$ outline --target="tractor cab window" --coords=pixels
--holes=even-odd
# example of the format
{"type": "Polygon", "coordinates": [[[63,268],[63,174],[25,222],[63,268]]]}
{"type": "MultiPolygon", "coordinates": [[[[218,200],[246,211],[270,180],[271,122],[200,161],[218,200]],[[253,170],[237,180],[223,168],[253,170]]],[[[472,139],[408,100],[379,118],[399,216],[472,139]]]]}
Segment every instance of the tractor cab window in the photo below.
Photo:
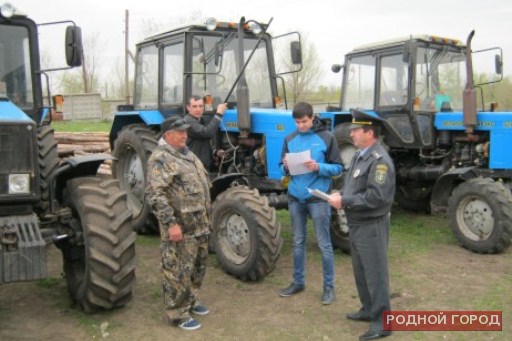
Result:
{"type": "Polygon", "coordinates": [[[465,64],[465,56],[462,51],[452,51],[446,46],[438,46],[433,45],[428,48],[418,48],[417,52],[414,88],[414,95],[415,110],[437,112],[445,102],[452,110],[462,110],[462,95],[466,81],[465,64]]]}
{"type": "MultiPolygon", "coordinates": [[[[238,39],[235,33],[229,33],[222,36],[210,36],[197,34],[193,36],[192,85],[193,94],[201,96],[212,95],[214,107],[219,103],[225,101],[229,91],[235,82],[240,72],[239,64],[238,39]]],[[[245,70],[245,74],[251,76],[246,78],[250,94],[250,106],[273,108],[271,84],[266,41],[261,40],[245,70]]],[[[247,61],[257,41],[257,38],[244,38],[244,52],[243,61],[247,61]]],[[[227,101],[231,103],[236,103],[236,87],[227,101]]]]}
{"type": "Polygon", "coordinates": [[[379,106],[402,106],[407,104],[408,88],[408,64],[404,62],[401,54],[396,55],[381,57],[380,71],[379,102],[379,106]]]}
{"type": "Polygon", "coordinates": [[[30,56],[29,49],[29,40],[28,31],[25,27],[8,25],[0,25],[0,97],[6,97],[19,107],[23,109],[31,109],[33,105],[32,77],[30,56]]]}
{"type": "Polygon", "coordinates": [[[163,91],[162,106],[169,105],[180,107],[183,105],[183,74],[184,68],[183,63],[184,43],[178,43],[164,47],[163,56],[164,56],[163,71],[163,91]]]}
{"type": "Polygon", "coordinates": [[[136,73],[138,76],[135,81],[134,107],[141,109],[156,109],[158,106],[158,74],[159,70],[158,65],[158,48],[154,45],[142,47],[137,55],[136,66],[137,70],[136,73]]]}
{"type": "Polygon", "coordinates": [[[345,71],[346,91],[344,95],[344,103],[343,108],[348,109],[352,108],[369,109],[374,109],[374,102],[376,71],[376,57],[368,55],[366,56],[351,58],[348,62],[348,66],[345,71]]]}

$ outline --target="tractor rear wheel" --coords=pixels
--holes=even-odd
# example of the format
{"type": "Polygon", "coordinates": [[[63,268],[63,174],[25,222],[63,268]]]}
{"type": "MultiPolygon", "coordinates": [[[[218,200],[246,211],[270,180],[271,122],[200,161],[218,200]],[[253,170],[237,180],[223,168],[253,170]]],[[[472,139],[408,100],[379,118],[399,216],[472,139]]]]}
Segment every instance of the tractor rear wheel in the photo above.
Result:
{"type": "Polygon", "coordinates": [[[431,213],[430,202],[432,190],[432,186],[428,185],[422,186],[415,183],[411,182],[396,186],[395,200],[400,207],[406,210],[416,212],[427,213],[431,213]]]}
{"type": "Polygon", "coordinates": [[[74,232],[74,236],[58,244],[63,254],[64,270],[70,295],[73,301],[86,312],[110,309],[123,306],[131,300],[132,292],[135,282],[135,268],[136,264],[135,249],[136,234],[131,227],[131,213],[126,204],[126,193],[120,190],[118,180],[105,180],[93,177],[83,177],[69,180],[64,193],[64,204],[71,209],[71,218],[68,224],[74,232]]]}
{"type": "Polygon", "coordinates": [[[223,269],[228,273],[243,280],[260,280],[273,271],[280,254],[280,250],[283,242],[280,233],[280,225],[276,217],[275,209],[269,206],[267,197],[260,195],[258,191],[245,186],[235,186],[223,192],[216,197],[213,208],[213,239],[217,256],[223,269]]]}
{"type": "Polygon", "coordinates": [[[457,186],[449,200],[448,207],[448,213],[451,229],[462,246],[474,252],[481,253],[501,253],[511,244],[512,232],[512,196],[509,190],[501,183],[489,178],[483,178],[479,177],[464,182],[457,186]]]}
{"type": "Polygon", "coordinates": [[[158,232],[159,230],[157,221],[151,211],[151,207],[146,197],[145,192],[147,173],[147,162],[152,152],[157,146],[156,133],[144,125],[138,124],[134,124],[123,127],[116,140],[112,155],[118,160],[112,163],[112,174],[121,183],[121,189],[126,191],[128,195],[128,205],[131,209],[133,213],[133,219],[132,224],[135,231],[139,233],[158,232]]]}

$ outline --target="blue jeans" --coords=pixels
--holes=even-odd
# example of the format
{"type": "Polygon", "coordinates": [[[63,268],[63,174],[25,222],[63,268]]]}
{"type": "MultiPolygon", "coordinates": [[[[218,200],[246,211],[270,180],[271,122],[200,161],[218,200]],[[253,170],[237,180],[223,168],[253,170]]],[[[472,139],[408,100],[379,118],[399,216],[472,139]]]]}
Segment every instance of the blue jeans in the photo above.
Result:
{"type": "Polygon", "coordinates": [[[293,238],[293,258],[294,266],[293,281],[297,286],[305,286],[305,270],[306,252],[307,230],[307,220],[309,215],[312,219],[318,245],[322,255],[323,277],[323,288],[334,289],[334,260],[333,249],[330,236],[330,225],[331,209],[328,203],[324,201],[311,203],[301,203],[293,198],[289,198],[288,207],[291,219],[293,238]]]}

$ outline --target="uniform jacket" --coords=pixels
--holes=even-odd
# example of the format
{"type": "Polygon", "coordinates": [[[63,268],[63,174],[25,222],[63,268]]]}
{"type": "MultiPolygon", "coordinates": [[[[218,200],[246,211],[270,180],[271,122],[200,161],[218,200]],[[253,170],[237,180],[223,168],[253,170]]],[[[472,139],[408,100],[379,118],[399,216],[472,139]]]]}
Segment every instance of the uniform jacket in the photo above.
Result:
{"type": "Polygon", "coordinates": [[[168,228],[177,223],[182,226],[182,232],[184,236],[199,236],[209,234],[211,225],[210,218],[211,204],[209,190],[210,185],[205,168],[197,156],[186,148],[184,152],[179,151],[167,144],[157,146],[148,161],[148,169],[146,193],[155,215],[159,223],[161,236],[163,241],[169,241],[168,228]]]}
{"type": "Polygon", "coordinates": [[[349,222],[362,222],[382,217],[390,212],[395,192],[395,171],[393,162],[385,150],[379,142],[375,142],[358,160],[359,152],[355,154],[345,179],[343,188],[341,192],[343,208],[349,222]]]}
{"type": "Polygon", "coordinates": [[[218,129],[221,119],[216,115],[205,125],[203,121],[203,118],[199,119],[188,114],[184,118],[185,123],[190,125],[187,131],[188,135],[187,144],[188,148],[195,154],[196,154],[203,163],[206,169],[209,170],[212,164],[213,158],[211,139],[214,138],[218,129]]]}
{"type": "MultiPolygon", "coordinates": [[[[313,123],[313,126],[307,131],[302,133],[297,130],[286,137],[283,145],[283,149],[281,155],[281,160],[284,158],[286,153],[293,153],[302,152],[309,149],[311,152],[311,158],[319,164],[319,171],[305,174],[291,176],[288,188],[288,194],[302,202],[318,201],[323,199],[313,197],[307,190],[307,188],[316,189],[326,192],[330,191],[333,176],[340,175],[343,168],[341,159],[335,138],[327,129],[326,125],[316,117],[313,123]]],[[[287,175],[287,171],[281,161],[280,166],[283,175],[287,175]]]]}

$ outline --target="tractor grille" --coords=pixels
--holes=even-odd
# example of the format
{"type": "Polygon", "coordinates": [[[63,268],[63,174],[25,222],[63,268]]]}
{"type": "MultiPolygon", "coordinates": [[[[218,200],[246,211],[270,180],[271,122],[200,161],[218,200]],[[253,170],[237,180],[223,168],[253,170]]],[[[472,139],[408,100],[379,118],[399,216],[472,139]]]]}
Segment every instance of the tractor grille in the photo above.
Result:
{"type": "Polygon", "coordinates": [[[31,122],[18,122],[14,123],[8,122],[0,122],[0,199],[8,194],[8,180],[9,174],[22,173],[26,173],[31,174],[31,191],[35,192],[35,181],[34,183],[35,174],[38,174],[36,169],[37,165],[37,143],[36,139],[35,124],[31,122]]]}

